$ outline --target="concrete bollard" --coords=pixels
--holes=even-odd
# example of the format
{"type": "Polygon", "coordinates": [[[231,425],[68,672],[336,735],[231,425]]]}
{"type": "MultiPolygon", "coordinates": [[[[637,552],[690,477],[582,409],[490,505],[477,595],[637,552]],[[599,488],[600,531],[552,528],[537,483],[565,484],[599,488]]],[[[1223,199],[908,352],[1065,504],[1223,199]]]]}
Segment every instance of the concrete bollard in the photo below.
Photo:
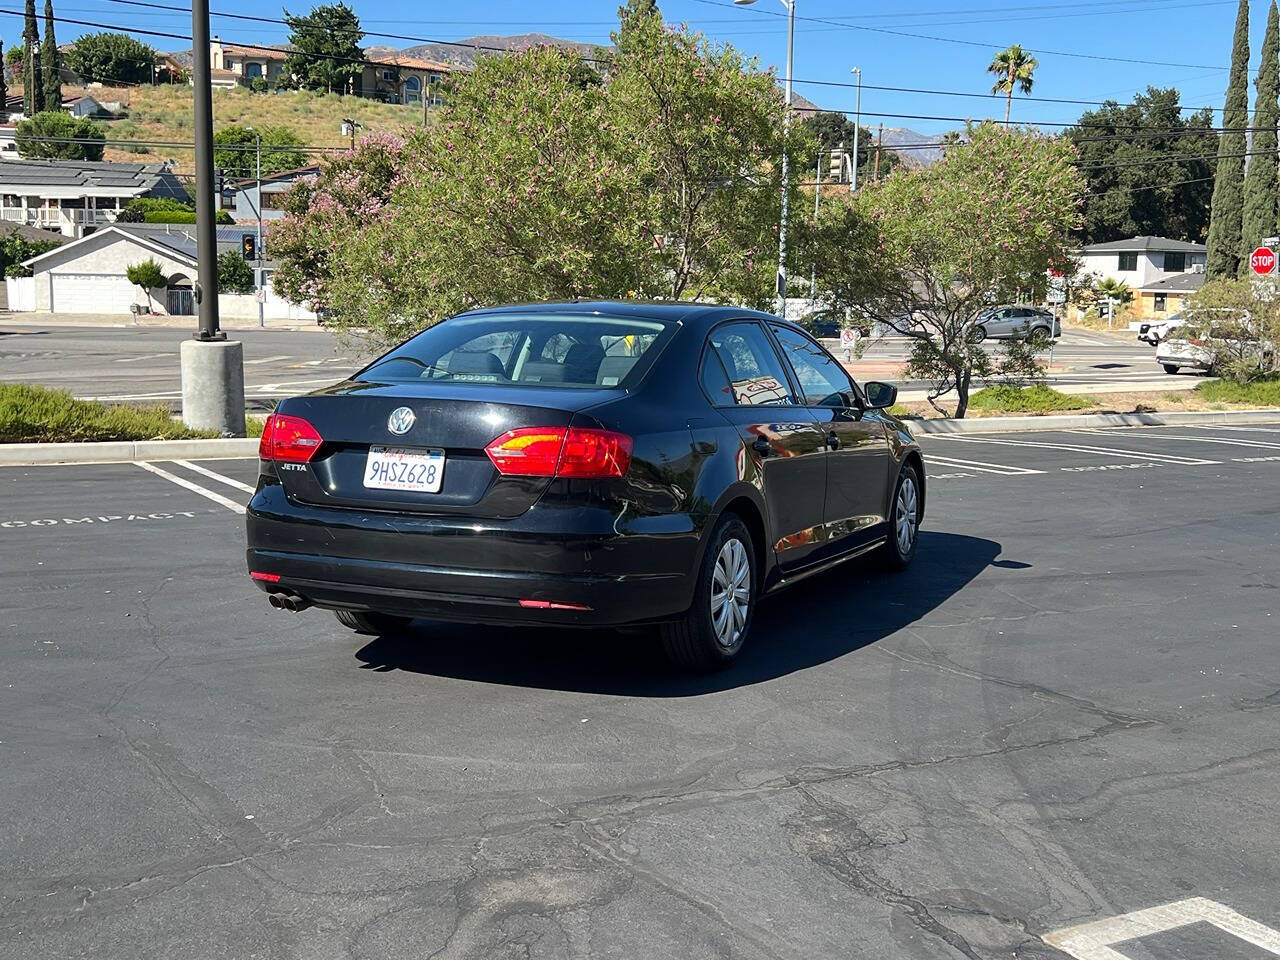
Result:
{"type": "Polygon", "coordinates": [[[243,347],[240,341],[204,341],[189,339],[182,342],[180,350],[180,362],[182,389],[182,421],[191,429],[216,430],[221,436],[245,437],[245,417],[243,347]]]}

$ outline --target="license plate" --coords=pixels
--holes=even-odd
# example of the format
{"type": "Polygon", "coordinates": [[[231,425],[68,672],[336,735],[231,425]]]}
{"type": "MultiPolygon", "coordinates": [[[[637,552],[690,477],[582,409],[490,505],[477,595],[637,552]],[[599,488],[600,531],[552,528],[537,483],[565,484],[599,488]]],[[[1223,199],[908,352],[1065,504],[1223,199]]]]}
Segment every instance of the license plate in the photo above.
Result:
{"type": "Polygon", "coordinates": [[[427,450],[371,446],[367,457],[363,483],[365,488],[394,490],[421,493],[438,493],[442,487],[445,464],[445,454],[443,450],[427,450]]]}

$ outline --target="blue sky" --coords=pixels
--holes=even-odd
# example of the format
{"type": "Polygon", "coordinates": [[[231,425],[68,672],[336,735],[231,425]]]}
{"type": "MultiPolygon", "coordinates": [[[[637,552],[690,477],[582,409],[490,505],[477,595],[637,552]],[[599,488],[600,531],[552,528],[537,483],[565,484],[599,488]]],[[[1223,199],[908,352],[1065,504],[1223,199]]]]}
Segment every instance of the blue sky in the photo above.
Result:
{"type": "MultiPolygon", "coordinates": [[[[966,117],[1003,116],[1002,101],[872,90],[871,85],[986,93],[991,87],[985,68],[995,50],[1016,41],[1034,50],[1040,62],[1033,96],[1087,100],[1117,99],[1123,103],[1149,84],[1177,86],[1186,104],[1222,107],[1237,0],[1027,0],[918,0],[912,7],[893,0],[797,0],[796,65],[797,90],[823,107],[853,111],[854,90],[800,81],[851,82],[850,66],[862,67],[864,124],[908,127],[932,135],[959,125],[955,121],[921,119],[917,116],[966,117]]],[[[539,32],[590,42],[607,42],[619,0],[486,0],[482,3],[427,3],[408,6],[388,0],[358,0],[353,4],[365,28],[438,40],[458,39],[477,34],[539,32]]],[[[779,0],[759,0],[751,7],[735,7],[730,0],[666,0],[659,4],[667,21],[684,23],[781,67],[785,58],[785,11],[779,0]]],[[[55,0],[56,15],[187,35],[190,31],[190,14],[126,6],[109,0],[55,0]]],[[[231,41],[280,42],[285,28],[213,18],[213,32],[231,41]]],[[[1085,106],[1015,101],[1014,119],[1047,123],[1074,121],[1085,106]]],[[[211,0],[212,10],[278,18],[279,8],[251,0],[211,0]]],[[[1254,0],[1251,13],[1252,48],[1256,60],[1268,4],[1254,0]]],[[[20,40],[21,19],[0,15],[6,45],[20,40]]],[[[63,42],[90,28],[59,24],[58,39],[63,42]]],[[[185,47],[184,42],[142,36],[160,50],[185,47]]],[[[365,43],[411,44],[369,36],[365,43]]],[[[310,7],[307,0],[290,7],[297,13],[310,7]]],[[[11,0],[4,7],[20,10],[19,0],[11,0]]]]}

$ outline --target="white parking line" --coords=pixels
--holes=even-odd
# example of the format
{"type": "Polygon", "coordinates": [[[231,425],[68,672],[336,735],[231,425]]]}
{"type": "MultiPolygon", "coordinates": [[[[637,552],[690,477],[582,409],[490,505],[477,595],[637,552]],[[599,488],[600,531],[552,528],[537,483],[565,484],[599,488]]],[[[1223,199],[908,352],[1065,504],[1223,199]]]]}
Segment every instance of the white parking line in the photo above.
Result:
{"type": "Polygon", "coordinates": [[[172,358],[173,353],[158,353],[154,354],[131,357],[115,358],[113,362],[120,363],[128,363],[146,360],[164,358],[172,358]]]}
{"type": "Polygon", "coordinates": [[[1203,898],[1193,898],[1071,927],[1045,934],[1042,938],[1045,942],[1080,960],[1127,960],[1126,956],[1112,947],[1117,944],[1198,923],[1206,923],[1272,954],[1280,955],[1280,932],[1250,919],[1220,903],[1203,898]]]}
{"type": "MultiPolygon", "coordinates": [[[[1151,432],[1142,438],[1147,439],[1160,439],[1257,447],[1280,449],[1280,442],[1259,440],[1250,438],[1228,438],[1160,433],[1151,432]]],[[[1099,428],[1081,428],[1063,432],[1096,434],[1104,432],[1099,428]]]]}
{"type": "Polygon", "coordinates": [[[1167,454],[1154,454],[1147,451],[1087,445],[991,438],[963,437],[948,435],[930,435],[931,440],[943,440],[955,443],[970,443],[1004,445],[1034,449],[1060,450],[1129,459],[1155,460],[1161,462],[1188,465],[1216,464],[1222,461],[1167,454]]]}
{"type": "Polygon", "coordinates": [[[217,493],[146,462],[139,461],[135,464],[141,468],[219,504],[239,514],[243,514],[247,511],[244,506],[224,497],[217,493]]]}
{"type": "Polygon", "coordinates": [[[975,470],[980,472],[1004,475],[1026,475],[1041,474],[1045,471],[1028,468],[977,461],[964,460],[956,458],[938,456],[930,454],[928,458],[928,463],[937,463],[947,466],[952,466],[975,470]]]}
{"type": "Polygon", "coordinates": [[[263,358],[258,358],[244,361],[245,366],[250,365],[262,364],[291,359],[291,355],[280,355],[263,358]]]}
{"type": "Polygon", "coordinates": [[[186,460],[174,460],[173,463],[192,471],[252,495],[255,491],[254,487],[199,465],[186,460]]]}
{"type": "Polygon", "coordinates": [[[1254,432],[1268,434],[1280,434],[1280,427],[1259,427],[1224,425],[1186,425],[1194,429],[1218,431],[1223,430],[1235,432],[1254,432]]]}

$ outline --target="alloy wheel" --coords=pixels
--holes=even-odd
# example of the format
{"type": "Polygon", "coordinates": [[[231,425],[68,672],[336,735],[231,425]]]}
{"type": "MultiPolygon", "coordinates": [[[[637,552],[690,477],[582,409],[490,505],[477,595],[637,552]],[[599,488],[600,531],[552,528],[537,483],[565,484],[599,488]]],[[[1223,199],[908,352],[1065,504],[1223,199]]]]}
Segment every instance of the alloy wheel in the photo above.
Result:
{"type": "Polygon", "coordinates": [[[745,545],[735,537],[724,542],[718,555],[713,569],[710,608],[713,631],[720,646],[726,649],[732,649],[740,643],[745,629],[751,596],[751,569],[745,545]]]}
{"type": "Polygon", "coordinates": [[[900,554],[905,557],[910,554],[916,536],[918,524],[918,496],[913,478],[908,474],[903,479],[898,492],[895,511],[895,534],[900,554]]]}

